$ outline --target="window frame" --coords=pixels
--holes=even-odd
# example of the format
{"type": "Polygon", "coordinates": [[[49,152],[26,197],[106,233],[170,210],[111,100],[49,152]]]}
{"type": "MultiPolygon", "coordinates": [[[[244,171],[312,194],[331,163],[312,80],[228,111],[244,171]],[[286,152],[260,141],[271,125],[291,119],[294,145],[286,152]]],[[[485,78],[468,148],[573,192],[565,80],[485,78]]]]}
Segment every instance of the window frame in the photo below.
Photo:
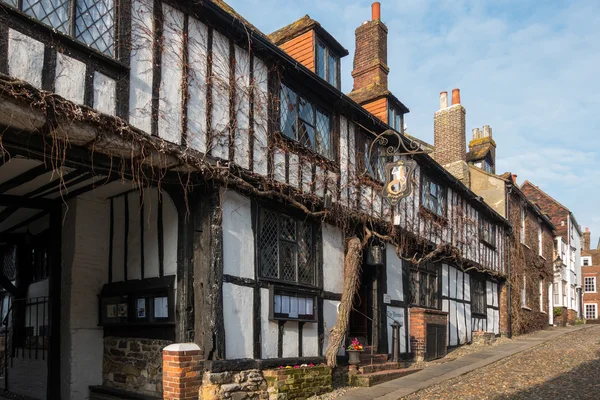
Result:
{"type": "MultiPolygon", "coordinates": [[[[436,180],[427,175],[428,174],[421,173],[420,198],[420,206],[437,217],[445,219],[447,212],[447,187],[441,184],[436,180]],[[432,210],[428,205],[424,204],[424,189],[426,181],[429,186],[434,185],[437,187],[437,191],[442,194],[442,199],[438,198],[441,196],[434,196],[438,203],[438,205],[441,201],[442,209],[441,215],[437,210],[432,210]]],[[[429,196],[431,196],[431,191],[429,191],[429,196]]]]}
{"type": "MultiPolygon", "coordinates": [[[[112,15],[112,26],[103,33],[112,32],[112,42],[105,51],[93,45],[98,39],[92,41],[92,43],[87,43],[84,39],[84,33],[91,31],[85,24],[85,20],[80,13],[81,8],[78,6],[86,0],[64,0],[67,14],[65,21],[58,26],[53,26],[50,21],[46,22],[43,19],[47,19],[48,15],[57,14],[53,11],[40,20],[32,10],[36,5],[26,5],[21,1],[0,0],[1,4],[15,10],[27,18],[36,22],[51,30],[54,33],[67,37],[75,42],[96,53],[115,61],[119,60],[120,56],[119,51],[120,44],[119,42],[121,18],[118,12],[120,5],[120,0],[113,0],[112,9],[109,13],[112,15]],[[82,32],[78,32],[78,23],[81,19],[83,24],[82,32]]],[[[104,19],[99,19],[94,22],[94,26],[104,19]]],[[[91,6],[87,6],[86,12],[90,10],[91,6]]],[[[99,2],[94,1],[93,5],[99,2]]],[[[105,17],[107,13],[102,16],[105,17]]]]}
{"type": "Polygon", "coordinates": [[[586,257],[585,256],[582,260],[582,266],[590,266],[589,261],[590,260],[586,257]]]}
{"type": "Polygon", "coordinates": [[[495,250],[497,239],[497,226],[491,222],[484,218],[479,218],[479,230],[480,240],[487,245],[493,247],[495,250]]]}
{"type": "Polygon", "coordinates": [[[386,151],[383,147],[377,144],[373,145],[373,149],[376,153],[375,159],[367,159],[369,150],[374,140],[364,131],[360,129],[360,139],[357,140],[359,163],[360,172],[367,175],[368,177],[377,182],[382,184],[385,180],[385,165],[391,160],[385,157],[381,157],[382,151],[386,151]],[[376,165],[373,165],[375,161],[376,165]]]}
{"type": "Polygon", "coordinates": [[[596,281],[596,277],[594,276],[584,276],[583,289],[584,287],[584,293],[596,293],[597,291],[596,281]],[[593,286],[593,290],[587,290],[588,284],[586,281],[586,280],[591,279],[593,283],[590,285],[593,286]]]}
{"type": "Polygon", "coordinates": [[[521,292],[521,307],[525,309],[530,309],[527,304],[527,280],[526,276],[523,276],[523,284],[521,292]]]}
{"type": "Polygon", "coordinates": [[[395,130],[400,133],[404,133],[404,114],[399,112],[397,108],[389,104],[389,99],[388,102],[388,107],[387,120],[388,118],[387,124],[395,130]],[[399,122],[400,126],[397,126],[398,120],[397,121],[398,116],[400,118],[399,122]],[[394,123],[389,123],[391,119],[394,123]]]}
{"type": "Polygon", "coordinates": [[[540,277],[539,282],[539,298],[540,312],[544,312],[543,290],[544,285],[543,284],[543,278],[540,277]]]}
{"type": "Polygon", "coordinates": [[[470,288],[471,310],[471,314],[479,316],[487,316],[487,284],[485,278],[481,276],[470,275],[470,288]],[[475,310],[475,303],[474,299],[480,298],[482,306],[482,310],[475,310]],[[481,284],[481,292],[477,291],[476,285],[481,284]],[[477,282],[477,284],[473,283],[477,282]]]}
{"type": "Polygon", "coordinates": [[[295,290],[273,285],[269,285],[269,321],[287,321],[310,322],[318,322],[318,296],[316,292],[295,290]],[[311,299],[312,301],[312,314],[301,314],[298,312],[298,317],[290,317],[289,311],[286,316],[282,313],[276,313],[276,308],[275,301],[277,296],[286,297],[293,297],[305,299],[305,306],[306,304],[306,300],[311,299]],[[300,318],[300,315],[304,315],[304,318],[300,318]]]}
{"type": "Polygon", "coordinates": [[[409,304],[414,307],[438,310],[441,309],[441,301],[440,278],[441,264],[429,262],[424,265],[412,265],[409,271],[410,276],[409,283],[409,304]],[[420,300],[424,297],[421,291],[422,285],[421,285],[423,277],[426,277],[427,281],[425,287],[428,292],[425,296],[425,304],[420,300]],[[432,288],[435,293],[428,293],[432,288]]]}
{"type": "Polygon", "coordinates": [[[336,161],[336,155],[334,139],[335,134],[334,129],[334,114],[312,101],[306,96],[297,91],[294,87],[282,81],[279,88],[279,107],[278,118],[279,122],[278,130],[281,136],[296,143],[304,148],[317,155],[331,161],[336,161]],[[295,95],[295,102],[293,112],[288,109],[287,114],[295,113],[295,128],[294,137],[287,134],[283,122],[283,114],[284,110],[282,98],[283,94],[286,89],[295,95]],[[319,151],[319,142],[324,143],[322,134],[318,129],[319,125],[318,120],[319,114],[326,116],[329,122],[327,136],[328,141],[325,154],[319,151]],[[306,144],[300,136],[300,122],[309,126],[314,130],[314,143],[306,144]],[[312,121],[307,121],[301,114],[301,104],[302,100],[312,108],[312,121]]]}
{"type": "Polygon", "coordinates": [[[538,227],[538,244],[539,256],[542,257],[543,257],[543,229],[540,220],[538,227]]]}
{"type": "Polygon", "coordinates": [[[598,319],[598,307],[597,303],[584,303],[584,316],[586,320],[589,319],[598,319]],[[594,313],[594,318],[588,318],[588,306],[593,307],[594,313]]]}
{"type": "Polygon", "coordinates": [[[316,36],[315,45],[315,73],[317,76],[333,86],[338,89],[340,89],[340,58],[338,54],[331,50],[331,49],[323,40],[316,36]],[[330,71],[330,67],[329,62],[331,56],[334,60],[335,64],[334,71],[334,79],[335,83],[330,82],[329,77],[330,71]],[[319,49],[320,45],[323,49],[323,76],[320,75],[321,73],[319,62],[319,49]]]}
{"type": "MultiPolygon", "coordinates": [[[[291,287],[313,289],[317,289],[321,287],[322,281],[320,272],[322,267],[320,237],[320,230],[318,224],[308,219],[302,219],[291,213],[284,212],[260,205],[257,207],[256,214],[255,236],[256,270],[259,281],[270,282],[275,284],[286,285],[286,288],[291,287]],[[302,282],[299,277],[299,267],[298,258],[300,243],[298,240],[294,241],[285,240],[281,235],[281,218],[287,218],[291,219],[297,224],[299,222],[308,225],[311,234],[312,243],[308,244],[311,251],[312,277],[312,283],[302,282]],[[267,212],[276,215],[277,219],[277,277],[266,276],[263,272],[263,258],[262,249],[263,241],[261,237],[263,212],[267,212]],[[296,261],[295,272],[296,280],[292,281],[281,278],[281,256],[280,254],[282,241],[287,244],[296,243],[296,261]]],[[[298,233],[298,227],[296,224],[296,234],[298,233]]]]}
{"type": "Polygon", "coordinates": [[[526,218],[527,212],[526,208],[523,204],[520,211],[521,213],[521,226],[520,237],[520,241],[522,244],[526,244],[526,218]]]}

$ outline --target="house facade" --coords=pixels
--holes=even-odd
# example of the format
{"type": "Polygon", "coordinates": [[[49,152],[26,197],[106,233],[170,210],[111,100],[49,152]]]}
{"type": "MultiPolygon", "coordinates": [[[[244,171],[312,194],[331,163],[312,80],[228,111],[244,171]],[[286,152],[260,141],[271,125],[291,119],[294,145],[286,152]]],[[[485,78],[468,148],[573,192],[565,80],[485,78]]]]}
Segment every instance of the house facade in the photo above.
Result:
{"type": "Polygon", "coordinates": [[[521,186],[521,191],[545,213],[549,215],[556,228],[554,245],[555,253],[554,261],[555,271],[553,289],[555,307],[561,308],[563,314],[567,313],[568,323],[574,323],[577,318],[581,318],[582,313],[581,300],[582,281],[581,268],[581,252],[582,232],[572,212],[538,187],[526,180],[521,186]]]}
{"type": "Polygon", "coordinates": [[[0,233],[4,256],[0,283],[4,289],[2,307],[5,336],[4,389],[37,398],[86,398],[95,393],[163,397],[161,349],[172,343],[195,343],[200,349],[205,397],[222,398],[224,382],[211,377],[228,371],[257,381],[238,390],[255,391],[267,384],[260,371],[284,365],[322,363],[342,298],[347,241],[356,236],[365,242],[360,283],[349,319],[349,336],[359,337],[375,353],[387,357],[396,345],[402,357],[435,358],[444,355],[447,347],[468,343],[474,330],[500,331],[500,289],[507,278],[508,222],[425,153],[409,156],[418,163],[410,182],[412,193],[393,207],[383,198],[382,149],[372,141],[382,132],[394,129],[407,147],[411,143],[403,134],[403,115],[409,110],[387,90],[387,29],[375,11],[372,20],[358,28],[354,94],[349,97],[340,92],[339,59],[348,52],[315,21],[305,19],[281,36],[265,36],[222,1],[199,2],[134,0],[121,2],[52,1],[51,8],[5,0],[0,1],[0,122],[4,155],[0,173],[0,233]],[[379,38],[376,54],[361,51],[372,37],[379,38]],[[400,325],[395,344],[390,324],[400,325]]]}
{"type": "Polygon", "coordinates": [[[600,282],[600,248],[592,249],[590,245],[591,233],[587,227],[583,233],[582,248],[582,263],[581,267],[582,279],[582,310],[583,318],[594,321],[598,320],[598,314],[600,307],[600,292],[598,285],[600,282]]]}

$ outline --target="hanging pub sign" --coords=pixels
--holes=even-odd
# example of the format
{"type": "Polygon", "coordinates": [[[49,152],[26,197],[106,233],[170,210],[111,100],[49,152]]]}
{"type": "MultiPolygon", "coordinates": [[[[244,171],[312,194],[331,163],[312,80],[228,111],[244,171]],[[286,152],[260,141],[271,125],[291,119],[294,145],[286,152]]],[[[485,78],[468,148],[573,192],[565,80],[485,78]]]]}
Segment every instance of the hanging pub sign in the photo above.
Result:
{"type": "Polygon", "coordinates": [[[415,162],[411,160],[399,160],[399,161],[388,163],[385,167],[385,184],[383,188],[383,196],[389,201],[391,205],[395,205],[400,200],[410,195],[412,187],[410,178],[416,166],[415,162]]]}

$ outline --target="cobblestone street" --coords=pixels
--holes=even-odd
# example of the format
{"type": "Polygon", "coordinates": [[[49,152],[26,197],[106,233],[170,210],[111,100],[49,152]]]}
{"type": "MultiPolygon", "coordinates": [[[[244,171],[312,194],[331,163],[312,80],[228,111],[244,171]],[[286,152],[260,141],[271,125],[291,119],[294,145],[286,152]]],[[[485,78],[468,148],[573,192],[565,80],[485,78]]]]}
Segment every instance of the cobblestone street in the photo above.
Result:
{"type": "Polygon", "coordinates": [[[599,399],[600,392],[600,326],[569,333],[544,343],[536,347],[482,368],[463,376],[446,381],[403,398],[408,400],[417,399],[556,399],[560,398],[577,399],[599,399]]]}

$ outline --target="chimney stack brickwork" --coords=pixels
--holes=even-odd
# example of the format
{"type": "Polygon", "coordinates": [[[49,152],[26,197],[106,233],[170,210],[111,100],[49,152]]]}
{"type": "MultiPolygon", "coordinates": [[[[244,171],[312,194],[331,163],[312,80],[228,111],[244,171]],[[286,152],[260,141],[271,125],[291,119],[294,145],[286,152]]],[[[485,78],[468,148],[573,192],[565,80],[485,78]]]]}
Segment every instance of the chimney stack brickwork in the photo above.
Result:
{"type": "MultiPolygon", "coordinates": [[[[448,171],[468,186],[470,182],[468,166],[466,162],[466,110],[460,103],[460,90],[454,89],[452,93],[452,106],[438,110],[434,115],[434,144],[435,150],[432,157],[440,164],[445,167],[448,171]]],[[[447,104],[447,93],[443,91],[440,95],[440,106],[447,104]]]]}
{"type": "Polygon", "coordinates": [[[589,251],[590,249],[591,233],[589,230],[589,228],[586,228],[585,232],[583,233],[582,242],[582,249],[585,250],[589,251]]]}
{"type": "Polygon", "coordinates": [[[356,49],[354,57],[354,67],[352,74],[354,81],[353,91],[356,91],[367,87],[373,84],[383,85],[387,90],[389,68],[387,65],[387,37],[388,31],[386,26],[379,19],[367,22],[356,29],[356,49]]]}

